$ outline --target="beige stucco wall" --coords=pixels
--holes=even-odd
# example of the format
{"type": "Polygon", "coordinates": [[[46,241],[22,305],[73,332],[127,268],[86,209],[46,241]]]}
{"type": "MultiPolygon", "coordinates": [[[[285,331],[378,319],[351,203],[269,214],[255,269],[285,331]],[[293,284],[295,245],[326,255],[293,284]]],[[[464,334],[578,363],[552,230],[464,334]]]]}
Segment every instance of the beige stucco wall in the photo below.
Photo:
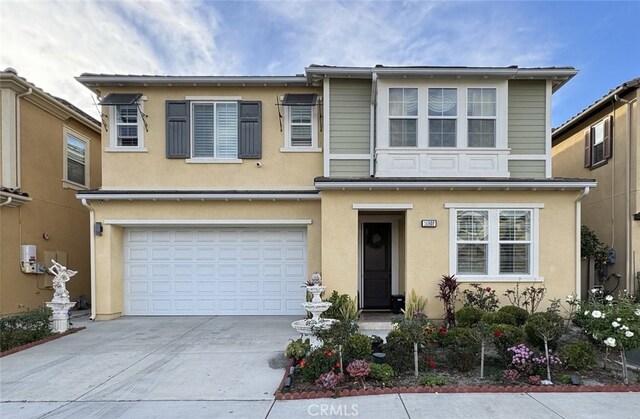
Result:
{"type": "Polygon", "coordinates": [[[100,155],[99,151],[100,137],[97,132],[72,119],[64,120],[49,113],[29,101],[28,97],[20,99],[20,159],[22,191],[28,193],[32,200],[17,208],[5,207],[0,208],[0,314],[5,315],[39,307],[52,298],[53,294],[50,284],[51,277],[43,275],[23,274],[20,269],[20,245],[32,244],[37,246],[37,261],[44,262],[44,250],[62,251],[67,253],[67,266],[79,272],[67,285],[72,301],[82,295],[90,299],[89,215],[87,211],[75,197],[76,190],[64,188],[62,180],[64,175],[63,147],[64,143],[63,128],[68,127],[90,140],[90,179],[92,188],[100,186],[101,180],[100,155]],[[42,238],[44,233],[49,233],[49,241],[42,238]]]}
{"type": "Polygon", "coordinates": [[[638,237],[638,221],[632,221],[629,229],[626,223],[628,218],[639,211],[640,205],[638,190],[640,183],[638,172],[640,161],[638,146],[638,119],[637,92],[626,96],[627,101],[636,98],[631,114],[626,103],[619,102],[594,115],[586,121],[554,140],[553,155],[553,176],[585,178],[594,178],[598,184],[582,202],[582,223],[593,229],[601,240],[615,249],[617,253],[617,262],[608,269],[610,273],[615,272],[626,276],[627,248],[627,235],[631,233],[631,254],[633,259],[627,279],[619,289],[625,288],[635,290],[635,272],[640,270],[640,241],[638,237]],[[613,115],[613,154],[606,164],[592,169],[584,168],[584,131],[608,115],[613,115]],[[629,188],[629,209],[627,205],[627,188],[629,188]],[[629,132],[629,116],[631,116],[631,136],[629,132]],[[630,173],[627,174],[627,162],[630,162],[630,173]]]}
{"type": "MultiPolygon", "coordinates": [[[[95,209],[96,221],[101,222],[108,220],[173,220],[177,226],[180,221],[193,219],[204,220],[311,220],[311,224],[307,226],[308,257],[307,273],[321,270],[321,251],[320,246],[321,222],[319,201],[244,201],[209,201],[205,202],[195,201],[145,201],[131,202],[111,201],[103,203],[91,202],[95,209]]],[[[105,320],[122,316],[124,300],[123,226],[105,224],[103,235],[96,237],[96,268],[97,320],[105,320]]]]}
{"type": "MultiPolygon", "coordinates": [[[[545,207],[539,210],[539,271],[548,290],[547,298],[561,298],[575,291],[576,266],[575,223],[575,200],[580,193],[576,191],[559,192],[527,191],[522,192],[456,191],[322,191],[322,266],[324,283],[330,289],[355,296],[358,290],[358,210],[353,209],[353,204],[413,204],[413,209],[405,211],[404,234],[404,265],[400,271],[403,276],[400,280],[407,292],[414,288],[418,294],[428,297],[427,316],[440,319],[444,312],[442,303],[436,299],[438,281],[443,274],[449,274],[449,209],[444,208],[444,203],[542,203],[545,207]],[[439,223],[436,229],[421,228],[421,219],[435,219],[439,223]]],[[[500,296],[506,288],[515,286],[514,282],[497,282],[489,280],[483,284],[496,288],[500,296]]],[[[508,304],[506,297],[501,297],[501,304],[508,304]]],[[[522,282],[528,286],[531,282],[522,282]]]]}
{"type": "MultiPolygon", "coordinates": [[[[148,131],[144,133],[144,145],[148,152],[141,153],[103,152],[103,187],[113,189],[125,188],[132,189],[175,189],[179,188],[202,189],[222,188],[263,189],[313,188],[313,178],[322,175],[323,158],[321,152],[281,152],[284,142],[284,135],[281,131],[276,99],[286,93],[322,93],[321,88],[251,87],[202,87],[186,88],[156,87],[152,88],[136,87],[117,90],[121,92],[139,92],[146,96],[144,111],[147,115],[148,131]],[[184,100],[188,96],[241,96],[243,100],[262,101],[262,160],[244,159],[241,164],[204,164],[186,163],[184,159],[166,159],[165,154],[165,100],[184,100]],[[257,168],[256,161],[262,161],[262,167],[257,168]]],[[[321,121],[318,120],[318,144],[323,147],[321,121]]],[[[103,130],[103,145],[108,148],[110,132],[103,130]]],[[[103,90],[103,97],[112,91],[103,90]]],[[[108,114],[107,108],[103,108],[103,113],[108,114]]]]}

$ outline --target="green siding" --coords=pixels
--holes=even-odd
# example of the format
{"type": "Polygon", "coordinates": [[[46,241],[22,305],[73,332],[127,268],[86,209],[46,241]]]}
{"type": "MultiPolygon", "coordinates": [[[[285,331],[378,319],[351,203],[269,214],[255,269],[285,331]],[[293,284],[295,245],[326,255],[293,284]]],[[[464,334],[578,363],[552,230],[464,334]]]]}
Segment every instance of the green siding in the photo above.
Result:
{"type": "Polygon", "coordinates": [[[370,174],[369,170],[370,164],[369,160],[332,160],[330,163],[330,177],[368,177],[370,174]]]}
{"type": "Polygon", "coordinates": [[[531,81],[511,80],[508,86],[508,145],[511,149],[511,154],[545,154],[545,142],[546,126],[545,122],[546,112],[546,84],[545,80],[537,81],[531,81]]]}
{"type": "Polygon", "coordinates": [[[546,162],[543,160],[510,160],[508,163],[508,167],[510,174],[510,178],[545,178],[545,166],[546,162]]]}
{"type": "Polygon", "coordinates": [[[330,154],[370,154],[370,120],[371,80],[358,80],[330,79],[330,154]]]}

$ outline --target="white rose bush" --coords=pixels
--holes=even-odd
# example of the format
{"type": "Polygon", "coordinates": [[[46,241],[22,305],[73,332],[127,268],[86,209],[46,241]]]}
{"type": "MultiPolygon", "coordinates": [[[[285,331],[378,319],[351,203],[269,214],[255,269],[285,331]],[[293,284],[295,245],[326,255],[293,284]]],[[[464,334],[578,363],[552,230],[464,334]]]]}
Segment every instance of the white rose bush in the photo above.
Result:
{"type": "Polygon", "coordinates": [[[619,350],[622,366],[622,376],[624,384],[629,384],[626,357],[626,351],[635,349],[640,347],[640,304],[632,297],[623,292],[616,298],[609,296],[602,298],[597,298],[592,292],[592,298],[582,306],[582,310],[576,314],[574,322],[583,328],[586,333],[593,338],[595,342],[605,346],[608,351],[619,350]]]}

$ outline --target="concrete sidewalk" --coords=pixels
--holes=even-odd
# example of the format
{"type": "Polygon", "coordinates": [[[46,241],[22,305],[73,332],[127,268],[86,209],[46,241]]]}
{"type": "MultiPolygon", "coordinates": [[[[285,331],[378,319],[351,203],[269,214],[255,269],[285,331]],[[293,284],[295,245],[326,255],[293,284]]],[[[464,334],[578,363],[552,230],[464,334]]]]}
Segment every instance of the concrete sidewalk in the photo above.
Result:
{"type": "Polygon", "coordinates": [[[566,393],[495,394],[396,394],[307,400],[275,401],[273,395],[283,375],[285,362],[283,351],[289,339],[298,338],[291,326],[292,317],[213,316],[208,317],[127,317],[107,322],[91,323],[86,316],[73,319],[74,326],[87,326],[85,330],[0,359],[0,418],[13,418],[258,418],[354,417],[391,419],[406,418],[636,418],[640,409],[640,393],[566,393]]]}

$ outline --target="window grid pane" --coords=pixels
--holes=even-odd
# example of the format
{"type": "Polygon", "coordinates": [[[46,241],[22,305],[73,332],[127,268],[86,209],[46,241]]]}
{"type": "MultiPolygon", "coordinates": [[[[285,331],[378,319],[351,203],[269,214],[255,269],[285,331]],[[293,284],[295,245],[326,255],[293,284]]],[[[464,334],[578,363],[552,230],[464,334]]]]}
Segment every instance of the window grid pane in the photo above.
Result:
{"type": "Polygon", "coordinates": [[[467,115],[471,117],[496,117],[496,88],[469,88],[467,91],[468,96],[467,101],[467,115]]]}
{"type": "Polygon", "coordinates": [[[428,112],[429,116],[450,117],[457,117],[457,89],[453,88],[428,88],[428,112]]]}
{"type": "Polygon", "coordinates": [[[450,119],[429,119],[429,147],[456,147],[456,120],[450,119]]]}
{"type": "Polygon", "coordinates": [[[215,107],[212,103],[209,104],[193,104],[193,157],[214,157],[214,140],[215,134],[214,113],[215,107]]]}
{"type": "Polygon", "coordinates": [[[495,147],[495,120],[483,119],[468,119],[468,147],[495,147]]]}
{"type": "Polygon", "coordinates": [[[238,130],[237,113],[237,103],[216,103],[216,123],[217,127],[216,134],[217,139],[216,150],[216,157],[223,158],[237,158],[237,134],[238,130]]]}
{"type": "Polygon", "coordinates": [[[458,244],[457,251],[458,258],[457,263],[457,274],[487,274],[487,244],[458,244]]]}
{"type": "Polygon", "coordinates": [[[390,133],[390,146],[395,147],[413,147],[417,145],[417,121],[414,119],[404,120],[406,119],[393,119],[389,121],[390,133]]]}
{"type": "Polygon", "coordinates": [[[85,186],[86,182],[85,174],[86,170],[85,162],[86,156],[86,143],[70,134],[67,134],[66,141],[67,170],[66,177],[67,180],[85,186]]]}
{"type": "Polygon", "coordinates": [[[294,106],[289,108],[290,128],[290,147],[311,147],[313,142],[312,135],[312,116],[313,108],[310,106],[294,106]]]}
{"type": "Polygon", "coordinates": [[[500,274],[530,274],[530,268],[531,225],[531,211],[525,210],[510,210],[508,211],[500,211],[499,218],[499,237],[500,241],[499,262],[499,270],[500,274]]]}
{"type": "Polygon", "coordinates": [[[389,88],[389,112],[390,116],[418,116],[418,88],[389,88]]]}
{"type": "Polygon", "coordinates": [[[138,147],[138,109],[137,105],[120,105],[116,107],[116,124],[117,146],[124,147],[138,147]]]}

